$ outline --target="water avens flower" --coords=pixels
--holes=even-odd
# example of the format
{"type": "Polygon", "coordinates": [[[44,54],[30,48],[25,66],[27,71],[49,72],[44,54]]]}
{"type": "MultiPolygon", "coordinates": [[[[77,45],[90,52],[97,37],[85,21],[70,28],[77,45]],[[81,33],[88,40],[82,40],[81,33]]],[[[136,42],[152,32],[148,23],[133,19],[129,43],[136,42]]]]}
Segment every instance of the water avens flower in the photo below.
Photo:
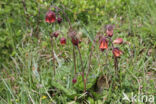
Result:
{"type": "Polygon", "coordinates": [[[46,13],[45,21],[48,23],[54,23],[56,20],[56,16],[54,12],[50,10],[46,13]]]}
{"type": "Polygon", "coordinates": [[[123,52],[120,50],[118,49],[120,48],[114,48],[113,51],[112,51],[114,56],[116,57],[120,57],[121,56],[123,52]]]}
{"type": "Polygon", "coordinates": [[[108,42],[106,38],[102,38],[100,41],[100,46],[98,47],[102,50],[100,51],[103,51],[108,48],[108,42]]]}
{"type": "Polygon", "coordinates": [[[63,45],[67,44],[66,43],[66,40],[63,36],[60,40],[60,44],[63,45]]]}
{"type": "Polygon", "coordinates": [[[72,37],[72,44],[76,46],[78,46],[79,42],[79,39],[75,37],[72,37]]]}

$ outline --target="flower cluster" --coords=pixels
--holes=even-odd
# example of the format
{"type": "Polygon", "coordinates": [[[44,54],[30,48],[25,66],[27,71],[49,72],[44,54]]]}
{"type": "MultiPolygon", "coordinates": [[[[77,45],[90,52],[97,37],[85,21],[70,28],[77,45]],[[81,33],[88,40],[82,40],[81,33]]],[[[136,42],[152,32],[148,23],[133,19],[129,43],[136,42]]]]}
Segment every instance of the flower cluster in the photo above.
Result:
{"type": "MultiPolygon", "coordinates": [[[[55,15],[59,12],[55,12],[50,10],[46,13],[45,19],[45,23],[46,22],[50,24],[56,23],[56,22],[60,25],[62,23],[62,19],[60,15],[59,16],[55,15]]],[[[71,39],[71,43],[73,44],[73,46],[79,47],[78,46],[80,42],[78,38],[77,39],[77,34],[75,30],[71,27],[70,23],[69,24],[70,26],[68,33],[68,37],[71,39]]],[[[57,38],[60,34],[62,32],[58,31],[53,32],[51,35],[50,33],[51,41],[52,50],[54,49],[53,46],[53,38],[57,38]]],[[[65,45],[66,43],[66,38],[65,37],[61,37],[60,39],[60,43],[61,45],[65,45]]],[[[52,52],[53,59],[54,69],[54,75],[55,73],[55,63],[54,65],[55,61],[54,63],[55,60],[53,51],[52,52]]],[[[72,82],[73,84],[76,83],[77,79],[76,81],[76,78],[73,78],[72,82]]],[[[57,7],[53,7],[57,9],[57,10],[61,10],[61,9],[57,7]]],[[[71,22],[69,20],[67,16],[68,22],[71,22]]],[[[75,68],[75,72],[76,74],[76,70],[75,68]]]]}
{"type": "MultiPolygon", "coordinates": [[[[58,24],[61,24],[62,20],[62,18],[60,16],[56,17],[56,13],[50,10],[46,13],[45,20],[47,23],[55,23],[57,21],[58,24]]],[[[55,31],[55,32],[51,34],[51,37],[55,37],[56,38],[59,36],[60,32],[59,31],[55,31]]],[[[62,37],[61,39],[60,37],[60,43],[61,45],[65,45],[66,43],[66,38],[62,37]]]]}
{"type": "Polygon", "coordinates": [[[112,25],[107,25],[106,28],[106,35],[108,36],[101,36],[99,42],[100,43],[99,47],[102,52],[107,49],[108,49],[108,44],[110,40],[112,43],[112,48],[112,52],[115,57],[117,58],[121,56],[122,55],[122,51],[118,48],[116,46],[115,48],[113,44],[122,44],[123,43],[123,39],[122,38],[118,38],[116,39],[112,42],[112,41],[113,32],[114,28],[112,25]]]}
{"type": "Polygon", "coordinates": [[[56,16],[55,12],[54,12],[50,10],[46,13],[45,21],[48,23],[53,23],[57,21],[60,25],[62,21],[62,18],[60,17],[56,18],[56,16]]]}
{"type": "MultiPolygon", "coordinates": [[[[106,32],[105,30],[106,36],[101,35],[99,36],[98,37],[99,43],[99,47],[102,52],[103,52],[109,48],[109,43],[111,46],[111,47],[114,58],[115,62],[114,60],[115,69],[118,69],[118,64],[117,60],[123,53],[118,47],[114,47],[115,44],[121,44],[123,43],[123,39],[122,38],[118,38],[113,41],[112,42],[112,38],[114,34],[114,26],[110,25],[107,25],[106,28],[106,32]]],[[[86,91],[86,87],[87,77],[90,70],[90,66],[89,66],[88,71],[88,73],[85,72],[85,69],[83,65],[83,61],[82,59],[79,45],[80,41],[77,35],[77,33],[72,27],[70,23],[70,21],[68,17],[66,19],[68,20],[70,28],[69,27],[68,33],[67,33],[70,40],[73,45],[73,55],[74,71],[76,76],[77,72],[76,69],[76,65],[77,63],[75,49],[79,50],[78,51],[80,61],[82,66],[81,69],[81,73],[84,84],[84,91],[86,91]]],[[[45,19],[46,22],[50,24],[52,23],[56,23],[56,22],[60,25],[62,23],[62,19],[60,15],[59,16],[55,15],[58,14],[53,11],[49,10],[46,14],[45,19]]],[[[51,43],[52,49],[53,51],[53,38],[57,38],[61,32],[60,31],[56,31],[51,34],[50,35],[51,39],[51,43]]],[[[65,37],[61,37],[60,40],[60,44],[62,45],[66,45],[66,39],[65,37]]],[[[55,60],[54,53],[52,50],[53,62],[54,70],[54,75],[55,73],[55,60]]],[[[72,82],[74,85],[77,81],[76,77],[75,75],[74,78],[73,77],[72,82]]],[[[89,65],[90,65],[91,61],[92,51],[94,49],[93,47],[90,53],[89,65]]],[[[57,8],[58,10],[58,7],[57,8]]]]}
{"type": "MultiPolygon", "coordinates": [[[[45,20],[47,23],[55,23],[57,19],[57,23],[60,24],[61,24],[62,20],[63,19],[59,16],[56,20],[56,13],[50,10],[46,13],[45,20]]],[[[80,42],[78,38],[76,37],[76,33],[71,27],[68,32],[68,35],[71,39],[71,41],[74,46],[78,46],[79,42],[80,42]]],[[[60,44],[63,45],[67,44],[66,43],[66,38],[62,37],[60,40],[60,44]]],[[[59,31],[57,31],[53,33],[52,32],[51,37],[53,37],[57,38],[59,35],[59,31]]]]}

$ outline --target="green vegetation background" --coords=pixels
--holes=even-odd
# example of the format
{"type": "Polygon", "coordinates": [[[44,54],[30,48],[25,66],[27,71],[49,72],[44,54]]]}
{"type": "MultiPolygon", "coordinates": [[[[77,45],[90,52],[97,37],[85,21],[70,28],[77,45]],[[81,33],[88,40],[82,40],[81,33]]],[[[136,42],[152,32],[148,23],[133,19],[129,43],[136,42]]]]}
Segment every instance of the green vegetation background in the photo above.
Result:
{"type": "MultiPolygon", "coordinates": [[[[36,103],[40,97],[38,95],[35,99],[35,94],[31,94],[29,88],[34,89],[35,88],[31,81],[34,78],[31,78],[29,70],[25,71],[27,69],[31,69],[31,65],[24,61],[29,61],[34,64],[38,61],[38,64],[42,63],[43,70],[48,64],[41,60],[39,56],[37,56],[39,50],[45,47],[50,47],[50,43],[48,37],[48,25],[44,22],[45,15],[48,9],[51,4],[57,6],[64,5],[66,8],[66,12],[71,21],[73,25],[80,28],[81,27],[87,30],[86,34],[93,38],[95,37],[96,33],[100,30],[101,26],[108,24],[114,24],[116,28],[115,33],[120,35],[124,40],[129,41],[132,45],[129,47],[124,48],[126,54],[122,60],[126,60],[128,57],[128,48],[132,49],[134,54],[134,58],[132,63],[126,66],[128,70],[129,69],[133,69],[135,66],[141,70],[142,66],[147,68],[146,73],[150,70],[155,73],[155,65],[156,33],[156,0],[1,0],[0,3],[0,75],[4,78],[0,84],[0,96],[6,101],[11,102],[8,104],[12,104],[10,99],[17,99],[21,101],[29,102],[26,98],[31,96],[36,103]],[[16,83],[12,84],[10,80],[4,80],[8,78],[6,77],[12,78],[11,76],[19,75],[19,73],[26,74],[21,78],[17,77],[16,83]],[[12,86],[16,84],[22,86],[21,92],[16,95],[16,92],[12,92],[12,86]],[[24,54],[31,53],[35,59],[31,59],[31,55],[26,58],[24,54]],[[39,36],[43,41],[39,46],[37,38],[39,36]],[[151,48],[151,56],[146,55],[151,48]],[[25,95],[20,95],[27,90],[29,90],[25,95]],[[30,80],[24,84],[24,80],[30,80]],[[3,74],[7,72],[6,76],[3,74]],[[26,77],[28,74],[29,78],[26,77]],[[142,54],[141,52],[146,52],[142,54]],[[20,96],[24,96],[23,98],[20,96]],[[27,87],[28,82],[29,84],[27,87]]],[[[154,88],[155,87],[151,84],[145,82],[142,84],[153,87],[147,90],[153,92],[154,88]]],[[[108,101],[109,103],[115,101],[119,98],[115,95],[113,95],[112,99],[108,101]]],[[[60,102],[67,101],[67,96],[62,98],[56,98],[61,99],[60,102]]],[[[135,70],[134,73],[137,77],[141,76],[139,72],[135,70]]],[[[67,25],[64,18],[64,24],[63,31],[66,32],[65,26],[67,25]]],[[[124,85],[130,86],[131,84],[126,81],[124,85]]],[[[65,88],[59,88],[65,92],[67,92],[65,88]]],[[[40,95],[47,90],[38,92],[40,95]]],[[[68,69],[68,64],[63,68],[68,69]]],[[[47,75],[43,75],[43,80],[45,76],[47,75]]],[[[133,74],[133,71],[129,72],[133,74]]],[[[120,89],[121,93],[123,91],[120,89]]],[[[45,72],[40,74],[47,73],[45,72]]],[[[45,51],[48,53],[49,51],[45,51]]],[[[0,99],[0,101],[4,101],[0,99]]]]}
{"type": "Polygon", "coordinates": [[[154,0],[146,1],[148,0],[97,0],[99,1],[91,0],[55,0],[53,1],[49,0],[43,1],[45,0],[38,0],[34,1],[34,0],[25,1],[26,7],[23,6],[22,0],[11,0],[13,1],[7,0],[1,0],[0,3],[1,8],[0,9],[0,22],[1,20],[0,26],[1,24],[0,33],[0,53],[1,55],[0,60],[2,61],[6,60],[11,56],[9,55],[14,55],[16,52],[16,44],[20,42],[20,41],[23,37],[25,32],[27,31],[31,31],[31,29],[35,30],[38,22],[42,22],[40,24],[40,28],[41,28],[45,25],[44,23],[44,19],[45,13],[50,5],[53,4],[58,5],[62,4],[69,9],[67,12],[69,17],[72,21],[81,22],[87,25],[94,25],[94,27],[92,28],[98,29],[100,25],[111,23],[118,25],[121,25],[123,29],[121,30],[128,30],[128,32],[132,33],[141,37],[145,42],[149,42],[154,45],[156,44],[156,29],[155,31],[156,23],[156,16],[155,12],[156,8],[155,5],[156,5],[154,0]],[[122,24],[117,22],[121,19],[122,24]],[[27,27],[26,22],[27,21],[29,25],[29,27],[27,27]],[[141,26],[138,28],[137,24],[141,26]],[[27,8],[26,12],[25,8],[27,8]]]}

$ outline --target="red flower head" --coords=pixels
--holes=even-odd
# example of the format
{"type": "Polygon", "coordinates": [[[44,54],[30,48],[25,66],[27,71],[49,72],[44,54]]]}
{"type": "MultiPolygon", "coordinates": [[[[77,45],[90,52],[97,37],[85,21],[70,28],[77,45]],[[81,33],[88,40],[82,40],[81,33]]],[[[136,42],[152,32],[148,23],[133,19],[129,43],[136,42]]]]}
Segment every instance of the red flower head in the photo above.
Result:
{"type": "Polygon", "coordinates": [[[78,46],[79,42],[80,42],[76,35],[77,35],[76,31],[74,30],[70,27],[68,31],[68,35],[71,39],[72,44],[76,46],[78,46]]]}
{"type": "Polygon", "coordinates": [[[63,18],[59,17],[58,16],[57,21],[60,25],[62,21],[62,19],[63,18]]]}
{"type": "Polygon", "coordinates": [[[73,77],[72,82],[74,85],[77,81],[77,79],[75,78],[74,79],[73,77]]]}
{"type": "Polygon", "coordinates": [[[72,41],[73,45],[78,46],[79,42],[79,39],[75,37],[72,37],[72,41]]]}
{"type": "Polygon", "coordinates": [[[66,40],[63,36],[60,40],[61,45],[65,45],[66,44],[66,40]]]}
{"type": "Polygon", "coordinates": [[[114,48],[113,51],[112,51],[115,57],[120,57],[122,53],[121,49],[120,51],[119,48],[114,48]]]}
{"type": "Polygon", "coordinates": [[[102,50],[100,51],[103,51],[108,48],[108,40],[107,42],[106,38],[102,38],[100,41],[100,46],[98,47],[102,50]]]}
{"type": "Polygon", "coordinates": [[[46,13],[45,21],[48,23],[54,23],[56,20],[56,16],[54,12],[50,10],[46,13]]]}
{"type": "Polygon", "coordinates": [[[122,44],[123,43],[123,39],[122,38],[118,38],[114,40],[113,43],[116,44],[122,44]]]}
{"type": "Polygon", "coordinates": [[[107,25],[106,28],[106,34],[110,37],[114,36],[113,35],[113,26],[111,25],[107,25]]]}
{"type": "Polygon", "coordinates": [[[57,31],[53,33],[53,36],[57,38],[59,34],[59,32],[57,31]]]}

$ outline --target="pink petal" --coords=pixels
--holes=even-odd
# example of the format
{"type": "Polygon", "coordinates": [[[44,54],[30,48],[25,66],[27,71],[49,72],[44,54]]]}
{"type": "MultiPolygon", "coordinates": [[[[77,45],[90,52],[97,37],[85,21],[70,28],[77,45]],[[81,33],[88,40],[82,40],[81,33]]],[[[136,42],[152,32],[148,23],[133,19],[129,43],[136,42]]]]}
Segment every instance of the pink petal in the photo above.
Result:
{"type": "Polygon", "coordinates": [[[122,44],[123,43],[123,39],[122,38],[118,38],[114,40],[113,43],[116,44],[122,44]]]}

